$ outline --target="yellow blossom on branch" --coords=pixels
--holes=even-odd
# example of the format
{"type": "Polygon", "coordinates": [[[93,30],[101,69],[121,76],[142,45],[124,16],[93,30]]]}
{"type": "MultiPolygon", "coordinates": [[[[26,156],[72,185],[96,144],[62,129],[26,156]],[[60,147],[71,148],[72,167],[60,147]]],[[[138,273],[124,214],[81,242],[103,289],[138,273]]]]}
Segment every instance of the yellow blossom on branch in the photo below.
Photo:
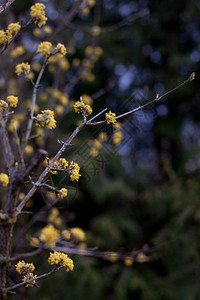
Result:
{"type": "Polygon", "coordinates": [[[65,158],[61,158],[55,162],[52,167],[52,169],[50,169],[50,172],[53,174],[57,174],[57,170],[60,171],[58,170],[66,169],[68,166],[68,160],[67,162],[65,158]]]}
{"type": "Polygon", "coordinates": [[[17,65],[16,68],[16,72],[18,76],[21,75],[26,75],[30,73],[30,64],[29,66],[28,62],[24,63],[22,63],[17,65]]]}
{"type": "Polygon", "coordinates": [[[7,99],[7,101],[11,107],[16,107],[18,103],[18,97],[12,96],[8,96],[7,99]]]}
{"type": "Polygon", "coordinates": [[[7,109],[8,107],[8,103],[1,99],[0,100],[0,115],[4,113],[7,109]]]}
{"type": "Polygon", "coordinates": [[[11,52],[11,56],[15,58],[20,56],[24,54],[25,50],[23,46],[19,46],[17,47],[13,50],[11,52]]]}
{"type": "Polygon", "coordinates": [[[74,239],[78,241],[86,241],[86,237],[85,233],[82,229],[78,227],[74,227],[73,229],[72,227],[70,231],[74,239]]]}
{"type": "Polygon", "coordinates": [[[67,254],[55,251],[53,252],[55,253],[50,252],[50,255],[48,259],[49,264],[53,265],[54,264],[58,265],[59,264],[63,266],[64,268],[65,266],[66,271],[72,271],[74,267],[73,262],[73,260],[69,258],[67,254]]]}
{"type": "Polygon", "coordinates": [[[56,120],[54,118],[54,112],[50,110],[43,110],[45,111],[41,111],[41,113],[36,116],[35,120],[34,120],[37,126],[42,126],[43,128],[46,124],[46,127],[50,129],[54,129],[56,126],[56,120]]]}
{"type": "Polygon", "coordinates": [[[114,124],[116,121],[116,114],[111,112],[112,111],[108,111],[110,112],[105,114],[106,118],[107,125],[108,124],[114,124]]]}
{"type": "Polygon", "coordinates": [[[92,109],[90,105],[87,105],[83,102],[77,101],[73,106],[76,113],[82,113],[82,115],[84,111],[85,113],[86,117],[87,116],[91,114],[92,113],[92,109]]]}
{"type": "Polygon", "coordinates": [[[63,188],[59,190],[58,193],[58,198],[59,196],[62,200],[64,197],[67,197],[68,190],[64,188],[63,188]]]}
{"type": "Polygon", "coordinates": [[[6,32],[5,34],[4,30],[0,30],[0,44],[5,43],[6,37],[6,32]]]}
{"type": "Polygon", "coordinates": [[[52,43],[47,41],[43,41],[45,42],[41,42],[38,47],[37,52],[38,53],[41,55],[49,56],[52,51],[52,43]]]}
{"type": "Polygon", "coordinates": [[[45,5],[41,3],[36,3],[36,4],[31,6],[31,11],[30,13],[31,17],[35,18],[36,19],[35,22],[40,28],[41,26],[46,24],[46,21],[47,19],[45,15],[45,5]]]}
{"type": "Polygon", "coordinates": [[[25,263],[23,259],[22,261],[20,261],[15,265],[16,269],[16,270],[19,274],[30,273],[34,271],[35,269],[34,265],[31,263],[25,263]]]}
{"type": "Polygon", "coordinates": [[[59,54],[64,55],[66,55],[67,52],[65,46],[63,44],[59,43],[58,43],[55,49],[56,50],[57,50],[59,54]]]}
{"type": "Polygon", "coordinates": [[[56,242],[60,234],[59,230],[58,230],[51,224],[49,224],[42,229],[42,230],[39,238],[41,242],[45,243],[51,247],[54,247],[56,244],[56,242]]]}
{"type": "Polygon", "coordinates": [[[133,265],[134,261],[132,257],[127,256],[124,260],[124,262],[125,266],[130,267],[133,265]]]}
{"type": "Polygon", "coordinates": [[[7,174],[3,173],[0,173],[0,184],[4,186],[7,186],[9,182],[9,178],[7,174]]]}
{"type": "Polygon", "coordinates": [[[44,32],[49,35],[50,34],[52,33],[52,28],[49,26],[44,26],[43,29],[44,32]]]}
{"type": "Polygon", "coordinates": [[[17,23],[13,23],[9,24],[8,28],[6,32],[6,40],[7,42],[20,30],[21,26],[20,24],[19,26],[19,22],[17,23]]]}
{"type": "Polygon", "coordinates": [[[78,181],[78,180],[81,175],[79,174],[80,168],[77,163],[76,163],[72,161],[70,164],[69,168],[69,172],[71,173],[70,177],[71,181],[75,181],[74,180],[78,181]]]}
{"type": "Polygon", "coordinates": [[[33,287],[36,283],[35,277],[36,279],[37,277],[37,275],[33,275],[33,273],[28,273],[26,276],[25,274],[22,280],[22,281],[27,283],[26,286],[27,288],[28,286],[33,287]]]}

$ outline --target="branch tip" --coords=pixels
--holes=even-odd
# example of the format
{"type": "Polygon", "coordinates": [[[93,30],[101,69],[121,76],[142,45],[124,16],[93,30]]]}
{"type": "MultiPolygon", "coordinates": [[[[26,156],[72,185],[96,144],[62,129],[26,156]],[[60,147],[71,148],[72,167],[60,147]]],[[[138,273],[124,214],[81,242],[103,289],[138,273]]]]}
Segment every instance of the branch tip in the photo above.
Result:
{"type": "Polygon", "coordinates": [[[190,76],[190,81],[193,81],[195,78],[195,72],[192,72],[190,76]]]}

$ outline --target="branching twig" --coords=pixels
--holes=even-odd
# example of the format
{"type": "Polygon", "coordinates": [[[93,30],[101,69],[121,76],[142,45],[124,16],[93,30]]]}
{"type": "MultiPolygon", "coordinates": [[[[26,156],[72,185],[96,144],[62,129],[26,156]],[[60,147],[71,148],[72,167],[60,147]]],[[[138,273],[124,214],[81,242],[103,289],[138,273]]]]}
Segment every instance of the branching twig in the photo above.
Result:
{"type": "MultiPolygon", "coordinates": [[[[68,139],[63,145],[54,157],[53,159],[48,165],[39,177],[36,184],[40,184],[53,166],[56,161],[62,154],[65,150],[67,146],[71,144],[71,142],[76,136],[80,131],[82,128],[87,127],[93,126],[102,125],[106,123],[106,120],[94,123],[91,123],[91,119],[85,123],[86,122],[84,122],[74,130],[74,131],[68,139]]],[[[185,84],[194,79],[195,73],[192,73],[189,79],[179,85],[171,90],[149,102],[144,105],[137,108],[121,115],[117,116],[116,119],[122,118],[123,117],[134,113],[142,109],[151,104],[160,100],[167,95],[168,95],[185,84]]],[[[30,198],[35,192],[37,190],[37,186],[35,184],[30,190],[26,196],[16,209],[16,215],[20,214],[23,208],[26,204],[30,198]]]]}
{"type": "MultiPolygon", "coordinates": [[[[33,278],[31,281],[30,279],[28,283],[32,283],[30,282],[35,281],[42,278],[52,275],[59,271],[59,270],[63,268],[63,266],[58,266],[60,267],[56,267],[49,272],[47,273],[45,273],[36,277],[37,278],[33,278]]],[[[3,291],[5,292],[9,292],[14,289],[18,288],[24,285],[27,285],[27,282],[21,282],[19,283],[14,285],[10,287],[4,289],[3,291]]]]}

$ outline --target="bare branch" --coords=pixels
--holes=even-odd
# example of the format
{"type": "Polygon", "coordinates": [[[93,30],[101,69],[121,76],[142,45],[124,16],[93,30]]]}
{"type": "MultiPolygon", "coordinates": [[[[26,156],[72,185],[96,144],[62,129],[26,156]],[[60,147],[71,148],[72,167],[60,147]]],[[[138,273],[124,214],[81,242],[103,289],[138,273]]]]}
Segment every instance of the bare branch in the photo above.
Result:
{"type": "Polygon", "coordinates": [[[5,3],[0,6],[0,14],[4,12],[15,0],[6,0],[5,3]]]}

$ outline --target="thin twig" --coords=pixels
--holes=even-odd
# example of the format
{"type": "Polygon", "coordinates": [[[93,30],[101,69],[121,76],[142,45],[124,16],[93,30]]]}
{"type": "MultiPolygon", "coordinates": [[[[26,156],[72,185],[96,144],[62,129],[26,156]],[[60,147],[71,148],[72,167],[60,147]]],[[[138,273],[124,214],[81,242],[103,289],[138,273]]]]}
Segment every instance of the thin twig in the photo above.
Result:
{"type": "MultiPolygon", "coordinates": [[[[140,110],[141,110],[150,105],[161,100],[161,99],[170,94],[187,83],[193,80],[195,76],[195,73],[193,72],[188,79],[179,85],[167,92],[160,96],[158,96],[151,101],[130,111],[127,112],[116,117],[116,120],[121,118],[135,113],[140,110]]],[[[85,126],[85,127],[101,125],[106,124],[106,120],[105,120],[97,122],[93,123],[92,123],[88,121],[85,126]]]]}
{"type": "Polygon", "coordinates": [[[15,0],[6,0],[5,3],[0,6],[0,14],[4,12],[15,0]]]}
{"type": "Polygon", "coordinates": [[[32,103],[30,117],[28,122],[27,129],[25,136],[25,138],[22,145],[22,152],[23,152],[25,147],[29,140],[32,127],[34,114],[34,110],[36,102],[37,92],[40,82],[42,76],[44,72],[46,66],[48,62],[48,61],[47,57],[44,61],[41,69],[36,82],[33,89],[32,99],[32,103]]]}
{"type": "MultiPolygon", "coordinates": [[[[48,276],[52,275],[59,271],[59,270],[63,268],[63,266],[61,266],[54,268],[54,269],[47,273],[45,273],[36,277],[37,278],[33,278],[31,281],[30,279],[28,283],[32,283],[30,282],[35,281],[37,280],[45,277],[48,276]]],[[[27,282],[21,282],[19,283],[14,285],[10,287],[8,287],[2,290],[5,292],[8,292],[12,290],[20,287],[24,285],[27,285],[27,282]]]]}

